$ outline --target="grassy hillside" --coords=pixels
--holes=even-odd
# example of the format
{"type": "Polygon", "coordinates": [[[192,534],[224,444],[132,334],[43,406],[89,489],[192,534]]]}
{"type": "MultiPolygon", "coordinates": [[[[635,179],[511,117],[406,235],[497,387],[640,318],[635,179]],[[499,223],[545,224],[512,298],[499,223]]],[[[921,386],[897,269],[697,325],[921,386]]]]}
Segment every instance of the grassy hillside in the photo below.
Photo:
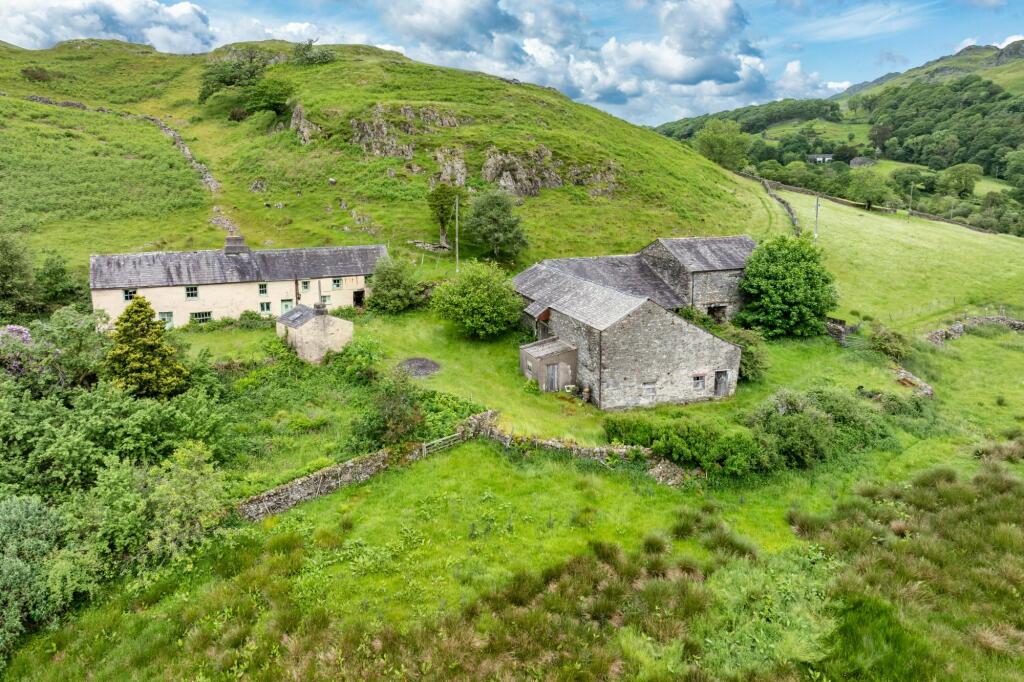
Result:
{"type": "MultiPolygon", "coordinates": [[[[160,248],[214,247],[223,233],[206,223],[210,207],[217,204],[238,223],[254,247],[384,242],[400,247],[409,239],[437,240],[423,199],[439,169],[436,149],[456,150],[465,160],[468,186],[479,191],[488,186],[479,173],[490,146],[523,157],[545,147],[551,152],[546,164],[564,178],[564,185],[525,199],[520,209],[532,242],[523,263],[551,256],[633,250],[656,236],[745,232],[762,235],[781,216],[754,185],[734,179],[697,155],[654,133],[574,102],[551,89],[506,81],[492,76],[419,64],[392,52],[357,46],[334,47],[338,60],[322,66],[274,65],[266,76],[290,82],[309,119],[325,131],[311,145],[303,146],[287,122],[266,111],[241,122],[228,121],[228,111],[238,104],[238,94],[220,93],[201,106],[196,103],[201,68],[207,57],[166,55],[147,47],[107,41],[80,40],[40,51],[14,50],[0,63],[0,90],[7,93],[8,106],[26,112],[4,123],[19,136],[31,135],[30,117],[43,115],[43,106],[12,102],[32,94],[160,117],[177,130],[224,187],[218,194],[172,189],[161,175],[147,172],[134,173],[143,191],[130,193],[132,206],[106,212],[101,222],[53,209],[39,197],[22,197],[23,211],[33,216],[29,237],[36,245],[73,233],[65,252],[80,266],[90,252],[160,248]],[[376,155],[353,143],[353,120],[369,124],[376,118],[388,127],[381,140],[412,146],[412,159],[376,155]],[[585,178],[602,173],[594,183],[573,185],[569,175],[585,178]],[[174,194],[169,205],[157,206],[151,195],[174,194]],[[435,112],[457,127],[424,120],[435,112]],[[260,192],[249,191],[256,179],[267,189],[260,192]]],[[[53,143],[65,154],[90,154],[87,142],[69,134],[53,143]]],[[[16,185],[36,184],[33,167],[14,163],[7,176],[16,185]]],[[[105,191],[84,175],[68,179],[70,193],[105,191]]],[[[140,144],[158,144],[162,136],[138,122],[140,144]]],[[[84,129],[101,114],[81,114],[70,126],[84,129]]],[[[288,55],[291,47],[286,43],[262,43],[261,48],[288,55]]],[[[168,170],[180,181],[181,163],[167,157],[168,170]]],[[[449,259],[431,257],[443,272],[449,259]]],[[[75,118],[61,110],[45,115],[75,118]]]]}

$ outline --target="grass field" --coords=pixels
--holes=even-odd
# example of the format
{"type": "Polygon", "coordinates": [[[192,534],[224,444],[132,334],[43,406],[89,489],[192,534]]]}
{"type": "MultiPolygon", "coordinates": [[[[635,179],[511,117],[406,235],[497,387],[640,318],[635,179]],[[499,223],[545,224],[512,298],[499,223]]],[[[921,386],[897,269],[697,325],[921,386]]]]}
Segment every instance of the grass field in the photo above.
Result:
{"type": "MultiPolygon", "coordinates": [[[[878,174],[886,178],[890,177],[891,173],[895,170],[903,168],[909,168],[927,171],[931,171],[927,167],[922,165],[889,160],[883,159],[868,167],[878,174]]],[[[975,184],[975,195],[980,197],[992,192],[1009,190],[1013,187],[1001,179],[988,176],[984,176],[975,184]]]]}
{"type": "Polygon", "coordinates": [[[823,119],[815,119],[808,121],[795,121],[776,124],[766,129],[765,135],[768,140],[780,140],[784,135],[797,133],[810,125],[819,137],[844,143],[861,144],[868,144],[868,133],[870,129],[870,124],[862,123],[827,121],[823,119]],[[849,140],[849,133],[854,133],[853,141],[849,140]]]}

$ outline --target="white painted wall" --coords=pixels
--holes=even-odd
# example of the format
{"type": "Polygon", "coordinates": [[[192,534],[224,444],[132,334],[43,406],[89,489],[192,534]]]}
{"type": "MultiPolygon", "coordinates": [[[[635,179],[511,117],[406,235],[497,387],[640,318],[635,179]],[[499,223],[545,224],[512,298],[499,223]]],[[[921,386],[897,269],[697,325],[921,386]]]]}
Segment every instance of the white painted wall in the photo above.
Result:
{"type": "MultiPolygon", "coordinates": [[[[328,308],[353,306],[353,292],[365,288],[365,278],[360,275],[341,278],[341,288],[333,289],[333,278],[310,279],[308,292],[302,290],[301,281],[289,280],[267,282],[267,295],[259,295],[258,282],[198,285],[198,299],[186,299],[186,286],[137,288],[136,295],[148,299],[156,313],[169,312],[173,313],[173,326],[178,327],[188,324],[192,312],[211,312],[214,319],[227,317],[236,318],[244,311],[260,312],[260,302],[270,302],[272,316],[282,315],[282,300],[291,300],[293,305],[301,303],[311,307],[320,300],[320,294],[330,297],[328,308]]],[[[124,299],[124,289],[93,289],[91,293],[93,309],[106,311],[113,322],[130,303],[124,299]]]]}

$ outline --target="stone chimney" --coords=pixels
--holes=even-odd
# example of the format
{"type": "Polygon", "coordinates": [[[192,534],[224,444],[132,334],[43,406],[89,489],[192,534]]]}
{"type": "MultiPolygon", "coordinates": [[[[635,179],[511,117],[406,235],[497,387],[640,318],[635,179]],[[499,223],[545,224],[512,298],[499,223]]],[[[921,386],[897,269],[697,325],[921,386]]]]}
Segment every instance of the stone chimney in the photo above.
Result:
{"type": "Polygon", "coordinates": [[[246,245],[243,236],[236,234],[230,234],[225,238],[224,253],[228,255],[246,254],[250,253],[250,248],[246,245]]]}
{"type": "Polygon", "coordinates": [[[326,303],[318,302],[313,305],[315,316],[323,316],[327,315],[327,307],[326,303]]]}

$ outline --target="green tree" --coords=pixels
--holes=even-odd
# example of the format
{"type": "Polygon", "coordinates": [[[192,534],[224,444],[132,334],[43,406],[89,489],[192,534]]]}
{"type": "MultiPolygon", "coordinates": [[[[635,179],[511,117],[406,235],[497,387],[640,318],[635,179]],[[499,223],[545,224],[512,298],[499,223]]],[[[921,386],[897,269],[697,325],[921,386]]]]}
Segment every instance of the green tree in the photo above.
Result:
{"type": "Polygon", "coordinates": [[[732,120],[711,119],[694,138],[694,148],[702,155],[728,169],[737,170],[747,163],[745,157],[749,144],[749,137],[741,131],[740,124],[732,120]]]}
{"type": "Polygon", "coordinates": [[[293,48],[292,57],[293,62],[300,65],[310,65],[325,64],[334,61],[335,57],[334,53],[325,47],[319,47],[315,45],[316,40],[310,39],[306,41],[298,44],[293,48]]]}
{"type": "Polygon", "coordinates": [[[459,275],[435,288],[430,304],[440,317],[454,324],[463,334],[479,338],[493,337],[511,328],[520,318],[523,302],[502,271],[493,265],[480,263],[468,263],[459,275]]]}
{"type": "Polygon", "coordinates": [[[18,238],[8,233],[0,233],[0,324],[14,321],[32,308],[34,284],[30,256],[24,243],[18,238]]]}
{"type": "Polygon", "coordinates": [[[880,150],[885,148],[886,143],[893,134],[894,130],[893,126],[886,124],[874,124],[869,131],[868,137],[875,148],[880,150]]]}
{"type": "Polygon", "coordinates": [[[204,66],[200,79],[200,88],[198,100],[201,104],[218,91],[231,87],[247,87],[255,83],[262,75],[269,61],[268,52],[254,48],[246,48],[239,50],[232,50],[228,56],[212,58],[204,66]]]}
{"type": "Polygon", "coordinates": [[[936,187],[938,191],[944,194],[960,198],[968,198],[973,196],[976,184],[983,174],[983,170],[981,166],[969,163],[962,163],[948,168],[939,174],[936,187]]]}
{"type": "Polygon", "coordinates": [[[1024,188],[1024,149],[1013,151],[1007,153],[1004,158],[1005,168],[1004,175],[1008,182],[1019,188],[1024,188]]]}
{"type": "Polygon", "coordinates": [[[288,82],[270,78],[258,80],[246,90],[246,108],[250,113],[265,110],[273,111],[279,115],[288,111],[288,101],[294,90],[294,86],[288,82]]]}
{"type": "Polygon", "coordinates": [[[891,190],[883,178],[868,168],[862,168],[851,171],[846,193],[847,197],[854,201],[864,203],[869,211],[875,205],[892,200],[893,195],[891,190]]]}
{"type": "Polygon", "coordinates": [[[80,304],[84,305],[88,299],[88,291],[84,281],[74,277],[68,272],[66,260],[55,252],[50,251],[45,254],[43,262],[35,271],[34,283],[39,303],[48,312],[62,306],[80,304]]]}
{"type": "Polygon", "coordinates": [[[352,425],[353,439],[360,449],[366,449],[400,445],[413,439],[425,421],[420,402],[420,391],[405,372],[396,368],[377,383],[369,409],[354,421],[352,425]]]}
{"type": "Polygon", "coordinates": [[[143,296],[136,296],[117,320],[113,337],[114,344],[106,359],[106,370],[118,386],[138,397],[169,397],[180,393],[187,388],[188,370],[177,358],[177,350],[165,340],[165,323],[155,319],[155,314],[149,302],[143,296]]]}
{"type": "Polygon", "coordinates": [[[416,279],[412,268],[406,260],[385,258],[377,263],[372,284],[372,294],[368,304],[371,309],[387,313],[397,313],[407,309],[418,303],[422,297],[420,285],[416,279]]]}
{"type": "Polygon", "coordinates": [[[431,213],[439,227],[439,244],[445,248],[449,248],[448,233],[448,227],[454,223],[456,208],[456,198],[459,197],[460,208],[465,208],[465,192],[461,189],[440,181],[427,195],[427,200],[431,213]]]}
{"type": "Polygon", "coordinates": [[[745,326],[759,329],[768,339],[787,336],[808,337],[824,333],[826,316],[839,303],[833,275],[824,267],[822,252],[805,238],[778,236],[758,246],[748,260],[740,287],[745,302],[735,321],[745,326]]]}
{"type": "Polygon", "coordinates": [[[497,259],[512,261],[527,247],[528,243],[519,217],[514,213],[512,199],[505,193],[492,192],[481,195],[473,200],[470,214],[466,222],[466,233],[469,241],[486,249],[497,259]]]}

